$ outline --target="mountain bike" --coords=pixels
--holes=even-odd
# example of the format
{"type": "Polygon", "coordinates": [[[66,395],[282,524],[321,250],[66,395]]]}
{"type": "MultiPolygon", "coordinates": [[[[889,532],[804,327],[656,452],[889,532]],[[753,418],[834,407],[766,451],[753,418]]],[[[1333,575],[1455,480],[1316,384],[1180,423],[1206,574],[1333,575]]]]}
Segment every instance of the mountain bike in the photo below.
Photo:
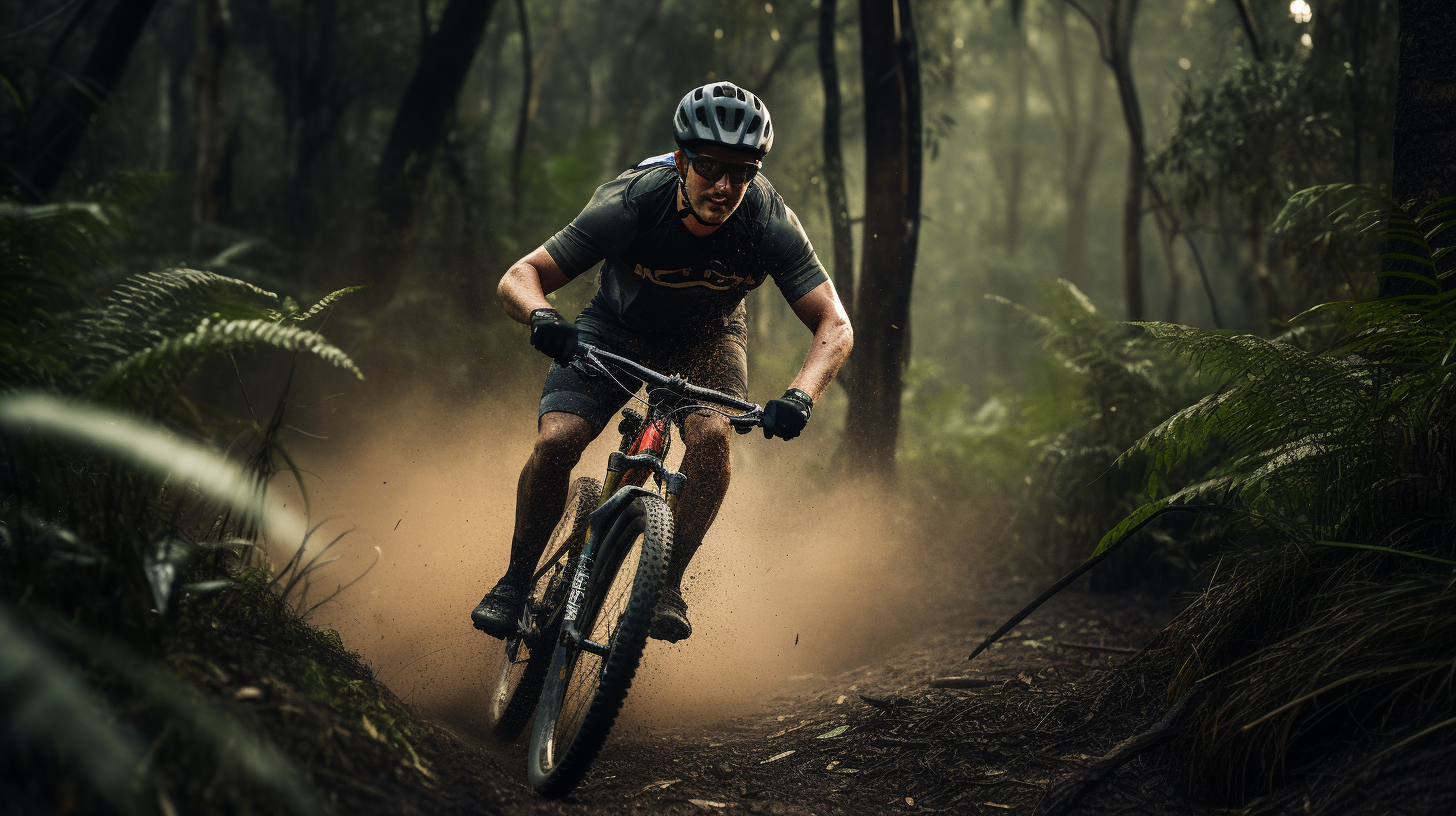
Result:
{"type": "Polygon", "coordinates": [[[740,434],[761,424],[762,406],[692,384],[679,376],[667,376],[603,350],[583,344],[571,364],[586,376],[609,376],[632,395],[637,390],[620,383],[622,373],[646,385],[645,413],[627,407],[620,422],[621,446],[609,456],[604,480],[582,477],[571,483],[564,513],[550,537],[535,572],[533,588],[513,636],[504,641],[505,662],[490,705],[496,735],[507,742],[515,740],[535,713],[527,760],[528,782],[549,797],[564,796],[580,783],[601,748],[624,701],[642,655],[671,552],[674,509],[687,477],[666,467],[672,427],[693,412],[708,410],[724,415],[740,434]]]}

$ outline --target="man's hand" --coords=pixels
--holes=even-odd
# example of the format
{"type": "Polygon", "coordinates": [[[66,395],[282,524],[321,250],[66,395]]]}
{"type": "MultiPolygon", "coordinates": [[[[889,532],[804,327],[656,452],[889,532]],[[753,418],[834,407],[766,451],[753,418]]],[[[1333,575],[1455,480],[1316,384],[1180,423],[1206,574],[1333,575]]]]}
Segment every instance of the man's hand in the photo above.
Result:
{"type": "Polygon", "coordinates": [[[563,366],[567,365],[576,354],[578,345],[578,328],[573,324],[564,320],[557,310],[549,308],[534,309],[530,314],[530,343],[534,347],[563,366]]]}
{"type": "Polygon", "coordinates": [[[804,428],[810,416],[813,403],[812,398],[804,391],[791,387],[781,398],[772,400],[766,404],[762,422],[765,438],[771,438],[776,435],[783,439],[788,440],[797,437],[804,428]]]}

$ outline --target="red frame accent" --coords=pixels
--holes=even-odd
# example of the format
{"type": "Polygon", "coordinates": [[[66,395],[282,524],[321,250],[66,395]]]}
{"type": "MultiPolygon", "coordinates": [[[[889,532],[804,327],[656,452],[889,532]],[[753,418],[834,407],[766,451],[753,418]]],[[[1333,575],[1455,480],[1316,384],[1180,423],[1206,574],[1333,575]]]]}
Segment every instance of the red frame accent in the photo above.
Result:
{"type": "MultiPolygon", "coordinates": [[[[668,431],[666,419],[658,419],[648,423],[634,441],[627,455],[634,455],[649,451],[661,458],[665,447],[665,439],[668,431]]],[[[642,486],[651,472],[646,469],[638,468],[627,472],[623,475],[621,483],[629,485],[642,486]]]]}

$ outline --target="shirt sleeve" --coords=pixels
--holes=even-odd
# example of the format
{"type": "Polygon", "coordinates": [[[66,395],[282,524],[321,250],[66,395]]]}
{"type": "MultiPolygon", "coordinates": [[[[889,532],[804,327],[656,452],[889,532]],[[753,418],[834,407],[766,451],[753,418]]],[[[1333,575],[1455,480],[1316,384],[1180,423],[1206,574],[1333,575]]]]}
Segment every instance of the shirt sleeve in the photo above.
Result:
{"type": "Polygon", "coordinates": [[[545,242],[544,247],[568,279],[573,279],[590,269],[605,258],[619,258],[630,244],[637,231],[637,208],[628,195],[631,179],[631,175],[625,175],[600,186],[587,205],[573,221],[545,242]]]}
{"type": "Polygon", "coordinates": [[[829,279],[828,275],[814,250],[795,213],[786,205],[780,204],[782,211],[771,216],[766,227],[762,245],[767,269],[786,300],[791,304],[829,279]]]}

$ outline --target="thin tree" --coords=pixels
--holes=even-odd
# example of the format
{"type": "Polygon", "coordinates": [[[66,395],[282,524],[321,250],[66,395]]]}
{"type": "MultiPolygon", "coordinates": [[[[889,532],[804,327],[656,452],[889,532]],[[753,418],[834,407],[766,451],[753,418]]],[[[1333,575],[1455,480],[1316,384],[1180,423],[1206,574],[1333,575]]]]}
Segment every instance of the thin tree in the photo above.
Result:
{"type": "Polygon", "coordinates": [[[861,52],[866,131],[866,207],[858,291],[854,294],[857,358],[849,387],[850,405],[841,458],[851,473],[892,476],[901,412],[903,371],[909,356],[911,292],[918,239],[921,183],[921,116],[918,48],[911,0],[860,0],[861,52]]]}
{"type": "Polygon", "coordinates": [[[314,181],[317,162],[337,130],[343,115],[361,85],[359,70],[340,57],[338,0],[313,0],[304,4],[273,1],[263,4],[254,17],[262,32],[268,66],[278,92],[282,109],[284,174],[295,193],[288,197],[289,228],[300,243],[310,233],[313,222],[314,181]]]}
{"type": "Polygon", "coordinates": [[[370,247],[376,269],[373,285],[361,300],[366,309],[377,309],[388,303],[397,291],[403,274],[403,250],[412,231],[434,160],[449,130],[460,91],[496,0],[450,0],[433,32],[424,40],[418,63],[397,110],[376,176],[376,218],[380,229],[371,232],[370,247]]]}
{"type": "Polygon", "coordinates": [[[1084,286],[1090,218],[1090,198],[1093,174],[1103,141],[1107,79],[1100,72],[1086,70],[1079,52],[1073,45],[1064,7],[1057,7],[1053,17],[1056,27],[1056,76],[1043,64],[1035,50],[1027,49],[1027,55],[1041,83],[1059,130],[1061,147],[1060,180],[1066,208],[1066,217],[1062,245],[1061,277],[1080,287],[1084,286]]]}
{"type": "MultiPolygon", "coordinates": [[[[51,195],[75,153],[86,130],[97,117],[107,98],[118,82],[158,0],[118,0],[104,21],[81,72],[58,94],[52,94],[42,101],[31,120],[27,141],[29,158],[21,174],[21,195],[29,200],[43,200],[51,195]]],[[[62,36],[67,38],[74,27],[69,26],[62,36]]]]}
{"type": "MultiPolygon", "coordinates": [[[[1456,30],[1456,6],[1444,0],[1399,0],[1399,51],[1394,128],[1392,194],[1397,210],[1408,218],[1417,215],[1422,209],[1442,199],[1456,195],[1456,104],[1451,101],[1456,95],[1456,48],[1449,33],[1456,30]]],[[[1382,265],[1385,272],[1426,275],[1449,273],[1456,265],[1456,251],[1450,251],[1436,260],[1434,269],[1421,267],[1399,258],[1386,257],[1382,265]]],[[[1423,286],[1410,278],[1387,275],[1381,277],[1380,292],[1384,296],[1432,292],[1438,287],[1434,283],[1423,286]]],[[[1456,230],[1447,229],[1430,238],[1431,250],[1456,246],[1456,230]]],[[[1387,254],[1411,256],[1410,245],[1393,234],[1386,237],[1387,254]]]]}
{"type": "Polygon", "coordinates": [[[524,0],[516,0],[515,7],[517,14],[522,46],[522,95],[513,143],[510,173],[510,185],[513,212],[518,218],[522,210],[522,168],[525,148],[531,117],[533,82],[533,59],[529,27],[529,19],[524,0]]]}
{"type": "Polygon", "coordinates": [[[1146,140],[1144,123],[1131,66],[1130,55],[1135,21],[1139,0],[1102,0],[1101,14],[1095,14],[1079,0],[1063,0],[1088,20],[1097,36],[1100,56],[1114,74],[1127,130],[1129,146],[1124,196],[1122,236],[1123,246],[1124,300],[1127,320],[1142,320],[1144,316],[1144,302],[1141,269],[1140,235],[1146,170],[1146,140]]]}
{"type": "Polygon", "coordinates": [[[224,70],[230,43],[228,14],[225,0],[198,0],[194,5],[196,49],[193,64],[194,129],[196,134],[196,155],[193,194],[193,225],[192,248],[195,256],[203,251],[205,225],[228,217],[231,201],[231,156],[233,146],[224,103],[224,70]]]}
{"type": "Polygon", "coordinates": [[[616,174],[636,163],[642,110],[645,104],[643,90],[638,75],[638,57],[648,38],[655,27],[663,4],[663,0],[650,0],[648,7],[636,30],[623,59],[622,82],[620,86],[629,90],[627,109],[621,113],[621,135],[611,173],[616,174]]]}
{"type": "Polygon", "coordinates": [[[833,252],[832,275],[844,306],[850,314],[854,314],[854,258],[841,138],[842,98],[837,67],[836,44],[837,0],[821,0],[818,35],[818,58],[825,99],[822,146],[824,157],[824,181],[830,219],[833,252]]]}

